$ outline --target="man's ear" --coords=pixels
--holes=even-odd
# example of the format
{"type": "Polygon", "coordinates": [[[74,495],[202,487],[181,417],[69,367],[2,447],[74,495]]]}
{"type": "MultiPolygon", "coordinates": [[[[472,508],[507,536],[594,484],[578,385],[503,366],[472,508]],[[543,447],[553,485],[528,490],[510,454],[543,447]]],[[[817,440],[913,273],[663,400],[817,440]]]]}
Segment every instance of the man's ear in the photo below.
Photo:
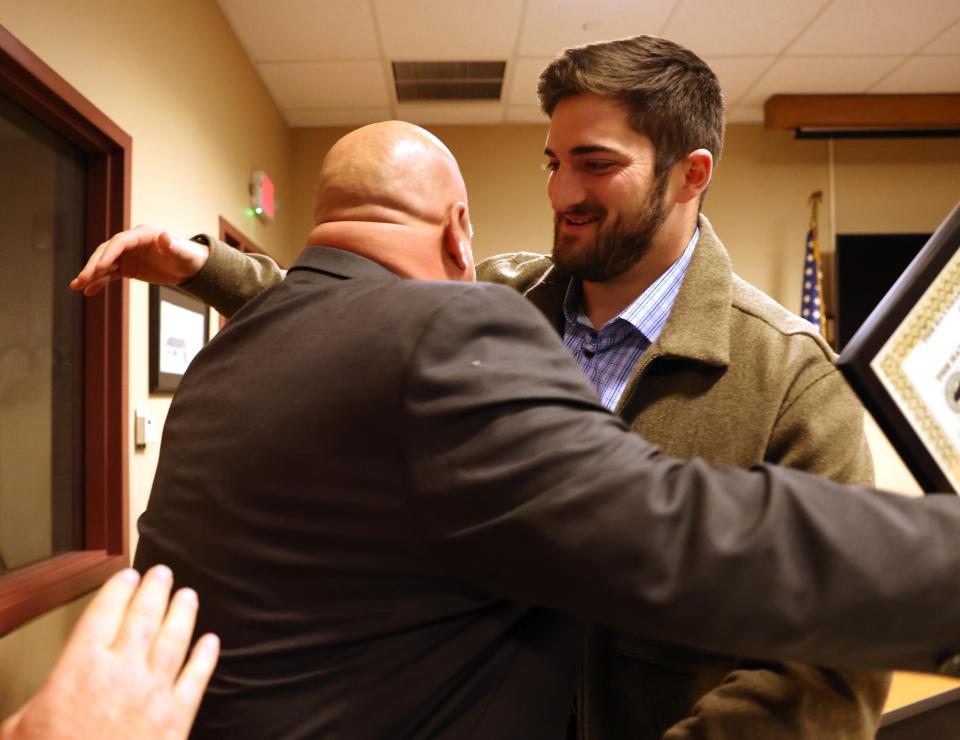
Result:
{"type": "Polygon", "coordinates": [[[683,178],[676,197],[676,202],[683,203],[700,198],[711,181],[713,166],[713,156],[709,150],[701,148],[694,151],[685,156],[676,166],[683,172],[683,178]]]}
{"type": "Polygon", "coordinates": [[[454,204],[450,210],[444,232],[443,244],[446,255],[468,279],[473,279],[474,265],[471,242],[472,238],[472,230],[466,203],[461,201],[454,204]]]}

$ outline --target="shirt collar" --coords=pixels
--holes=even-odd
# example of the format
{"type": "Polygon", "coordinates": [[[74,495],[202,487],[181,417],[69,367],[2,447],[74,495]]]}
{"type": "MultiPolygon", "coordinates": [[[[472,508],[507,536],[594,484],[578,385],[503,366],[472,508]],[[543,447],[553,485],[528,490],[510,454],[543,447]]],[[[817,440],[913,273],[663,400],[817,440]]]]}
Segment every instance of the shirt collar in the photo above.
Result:
{"type": "MultiPolygon", "coordinates": [[[[635,328],[651,343],[657,339],[665,324],[671,308],[677,297],[701,231],[698,226],[682,255],[642,293],[631,304],[601,327],[601,332],[618,322],[625,321],[635,328]]],[[[581,280],[576,278],[570,281],[563,304],[563,313],[568,324],[579,324],[592,329],[592,324],[583,309],[581,280]]]]}

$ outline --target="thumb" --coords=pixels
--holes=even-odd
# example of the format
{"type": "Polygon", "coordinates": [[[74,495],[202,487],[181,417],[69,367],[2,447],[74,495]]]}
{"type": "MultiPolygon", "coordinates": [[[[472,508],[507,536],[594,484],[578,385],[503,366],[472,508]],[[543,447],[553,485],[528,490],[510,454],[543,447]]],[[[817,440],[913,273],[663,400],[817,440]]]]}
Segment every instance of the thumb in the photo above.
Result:
{"type": "Polygon", "coordinates": [[[158,234],[156,242],[158,252],[177,273],[178,282],[193,277],[206,263],[209,253],[209,248],[203,244],[176,236],[165,231],[158,234]]]}

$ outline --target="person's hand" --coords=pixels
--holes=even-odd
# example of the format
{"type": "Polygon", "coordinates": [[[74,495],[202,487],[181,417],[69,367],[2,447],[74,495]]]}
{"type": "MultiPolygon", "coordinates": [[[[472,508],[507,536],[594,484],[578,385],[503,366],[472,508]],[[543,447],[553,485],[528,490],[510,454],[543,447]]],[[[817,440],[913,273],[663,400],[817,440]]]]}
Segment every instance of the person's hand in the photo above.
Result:
{"type": "Polygon", "coordinates": [[[198,607],[197,593],[187,588],[177,591],[167,611],[173,574],[164,566],[157,566],[148,571],[139,588],[137,571],[125,570],[108,580],[83,614],[58,661],[41,690],[0,727],[1,740],[30,740],[44,738],[119,740],[127,738],[177,740],[187,737],[219,654],[219,640],[212,634],[200,638],[184,666],[184,661],[191,638],[198,607]]]}
{"type": "Polygon", "coordinates": [[[70,284],[71,289],[83,292],[87,296],[93,296],[109,283],[125,277],[161,284],[178,284],[194,276],[203,267],[209,255],[209,249],[204,245],[172,235],[165,231],[149,225],[141,225],[117,234],[97,248],[81,271],[70,284]]]}

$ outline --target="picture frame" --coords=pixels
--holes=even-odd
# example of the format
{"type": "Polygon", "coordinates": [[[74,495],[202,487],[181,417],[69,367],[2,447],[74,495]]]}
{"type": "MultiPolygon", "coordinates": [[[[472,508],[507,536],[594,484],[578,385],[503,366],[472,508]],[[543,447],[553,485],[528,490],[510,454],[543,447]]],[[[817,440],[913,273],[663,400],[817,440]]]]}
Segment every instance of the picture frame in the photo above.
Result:
{"type": "Polygon", "coordinates": [[[960,204],[956,205],[843,350],[838,360],[839,368],[903,459],[924,492],[960,492],[960,204]]]}
{"type": "Polygon", "coordinates": [[[149,301],[149,389],[151,393],[173,392],[177,387],[189,363],[209,339],[210,325],[208,308],[202,301],[172,286],[160,285],[151,285],[149,301]]]}

